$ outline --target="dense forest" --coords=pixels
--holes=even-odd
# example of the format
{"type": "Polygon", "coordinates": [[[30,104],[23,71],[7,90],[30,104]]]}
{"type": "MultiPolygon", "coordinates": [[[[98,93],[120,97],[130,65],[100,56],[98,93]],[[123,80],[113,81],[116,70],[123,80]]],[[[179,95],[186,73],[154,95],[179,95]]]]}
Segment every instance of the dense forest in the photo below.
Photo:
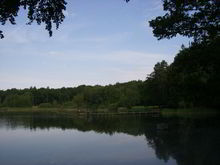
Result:
{"type": "Polygon", "coordinates": [[[133,107],[154,106],[176,108],[203,107],[216,108],[220,107],[220,59],[220,47],[219,49],[220,39],[218,38],[209,43],[194,43],[188,48],[183,47],[176,56],[172,64],[168,65],[166,61],[158,62],[154,67],[154,71],[146,77],[146,81],[132,81],[125,83],[116,83],[115,85],[99,86],[100,85],[92,86],[81,85],[73,88],[63,88],[57,89],[32,87],[28,89],[16,89],[0,90],[0,105],[3,107],[29,107],[33,106],[46,107],[66,107],[80,109],[100,109],[117,110],[120,106],[129,109],[133,107]]]}

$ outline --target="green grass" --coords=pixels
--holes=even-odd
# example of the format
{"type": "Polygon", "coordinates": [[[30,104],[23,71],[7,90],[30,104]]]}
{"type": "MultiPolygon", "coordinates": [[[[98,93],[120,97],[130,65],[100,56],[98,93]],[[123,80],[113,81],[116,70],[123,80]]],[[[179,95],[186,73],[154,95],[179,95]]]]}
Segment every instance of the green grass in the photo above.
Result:
{"type": "Polygon", "coordinates": [[[58,107],[54,108],[54,107],[49,108],[45,108],[33,106],[34,107],[26,108],[10,107],[0,108],[0,115],[6,114],[11,115],[26,115],[31,114],[50,115],[83,115],[88,113],[93,114],[113,115],[117,115],[132,114],[150,112],[146,110],[145,111],[140,107],[137,108],[140,110],[133,111],[135,110],[119,111],[109,111],[108,109],[104,109],[90,110],[82,109],[78,110],[78,109],[62,107],[58,107]]]}
{"type": "Polygon", "coordinates": [[[162,109],[161,112],[162,116],[166,117],[177,116],[182,117],[199,116],[206,116],[219,114],[219,111],[216,109],[200,108],[188,108],[186,109],[162,109]]]}
{"type": "Polygon", "coordinates": [[[50,115],[57,114],[55,115],[62,114],[60,115],[65,114],[76,114],[77,112],[77,110],[70,109],[54,108],[40,108],[36,107],[26,108],[16,108],[18,107],[14,108],[15,107],[11,108],[12,107],[8,108],[9,107],[5,108],[0,108],[0,114],[11,114],[16,115],[31,114],[35,113],[36,114],[49,114],[50,115]]]}
{"type": "Polygon", "coordinates": [[[179,116],[180,117],[199,116],[203,116],[214,115],[219,113],[219,111],[212,109],[198,108],[178,109],[162,109],[161,111],[157,111],[157,107],[152,108],[141,106],[132,107],[131,109],[127,109],[122,107],[117,111],[110,111],[106,109],[102,109],[92,110],[81,109],[79,110],[75,108],[59,107],[42,108],[35,106],[31,107],[24,108],[12,107],[1,107],[0,110],[0,115],[3,114],[30,114],[40,114],[45,115],[43,114],[51,115],[55,114],[56,115],[61,115],[66,114],[71,115],[86,114],[87,112],[92,113],[99,114],[97,113],[104,114],[112,114],[141,113],[145,113],[152,112],[156,111],[165,117],[179,116]]]}

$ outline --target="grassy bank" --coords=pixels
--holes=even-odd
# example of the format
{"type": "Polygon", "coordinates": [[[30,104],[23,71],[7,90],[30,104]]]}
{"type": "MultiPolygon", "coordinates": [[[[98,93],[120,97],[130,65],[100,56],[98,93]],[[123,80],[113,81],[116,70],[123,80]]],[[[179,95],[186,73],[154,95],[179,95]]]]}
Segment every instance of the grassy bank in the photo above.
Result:
{"type": "Polygon", "coordinates": [[[65,110],[60,108],[38,108],[34,107],[22,108],[12,107],[14,108],[9,107],[11,108],[6,107],[8,108],[0,108],[0,114],[5,114],[20,115],[31,114],[48,115],[57,115],[72,114],[76,114],[76,111],[74,111],[66,109],[65,110]]]}
{"type": "Polygon", "coordinates": [[[181,117],[198,116],[204,116],[215,115],[219,114],[219,111],[216,109],[200,108],[182,108],[178,109],[162,109],[160,113],[161,113],[162,116],[166,117],[170,117],[174,116],[181,117]]]}
{"type": "Polygon", "coordinates": [[[31,113],[40,114],[62,114],[74,114],[72,115],[87,114],[89,113],[92,114],[130,114],[155,113],[159,114],[159,110],[157,108],[153,107],[136,106],[129,109],[124,107],[120,107],[117,109],[113,110],[109,110],[104,108],[102,109],[79,109],[75,108],[59,107],[44,108],[36,107],[13,107],[1,107],[0,110],[0,114],[33,114],[31,113]]]}
{"type": "Polygon", "coordinates": [[[30,114],[49,115],[74,115],[95,114],[104,114],[108,115],[133,114],[154,114],[161,115],[165,117],[180,116],[178,117],[197,116],[201,116],[201,115],[205,116],[219,114],[219,111],[215,109],[199,108],[178,109],[160,109],[156,106],[152,107],[137,106],[135,107],[130,108],[132,109],[128,109],[124,107],[121,107],[116,110],[111,111],[107,109],[95,109],[97,110],[91,109],[79,109],[73,108],[55,107],[49,108],[29,107],[22,108],[16,107],[1,107],[0,110],[0,115],[3,114],[21,115],[26,114],[30,114]]]}

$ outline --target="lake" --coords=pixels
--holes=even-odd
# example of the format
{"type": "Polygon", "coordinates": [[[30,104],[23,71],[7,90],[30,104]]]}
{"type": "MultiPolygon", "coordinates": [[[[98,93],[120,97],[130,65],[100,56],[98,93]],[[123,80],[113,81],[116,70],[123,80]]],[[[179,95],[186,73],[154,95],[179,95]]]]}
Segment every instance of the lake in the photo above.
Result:
{"type": "Polygon", "coordinates": [[[31,115],[0,115],[0,165],[75,165],[79,164],[86,165],[127,165],[131,164],[140,165],[144,164],[155,165],[217,165],[220,161],[220,122],[219,117],[172,117],[150,116],[143,115],[139,116],[126,115],[122,116],[101,116],[93,115],[73,117],[74,116],[56,116],[38,115],[35,114],[31,115]]]}

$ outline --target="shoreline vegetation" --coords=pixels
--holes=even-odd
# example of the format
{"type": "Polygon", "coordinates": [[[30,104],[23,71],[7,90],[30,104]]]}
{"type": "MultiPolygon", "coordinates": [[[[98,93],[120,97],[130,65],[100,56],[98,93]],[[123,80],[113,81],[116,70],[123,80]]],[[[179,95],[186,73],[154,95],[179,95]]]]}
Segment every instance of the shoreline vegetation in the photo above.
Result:
{"type": "Polygon", "coordinates": [[[1,107],[0,109],[0,113],[29,113],[27,112],[34,113],[42,113],[61,114],[80,114],[78,115],[83,114],[142,114],[146,113],[151,114],[159,114],[160,112],[160,110],[158,106],[151,106],[147,107],[141,106],[136,106],[130,109],[128,109],[125,107],[119,107],[118,109],[112,110],[111,111],[107,109],[82,109],[67,107],[51,107],[43,108],[35,106],[31,107],[1,107]]]}
{"type": "Polygon", "coordinates": [[[34,106],[36,107],[1,107],[0,110],[0,115],[29,115],[33,114],[40,115],[49,115],[53,116],[54,115],[69,116],[67,117],[75,116],[96,115],[105,116],[126,115],[147,115],[156,117],[159,116],[169,117],[176,116],[183,117],[202,116],[206,116],[219,115],[219,111],[216,109],[198,108],[194,108],[182,109],[184,108],[172,109],[162,108],[162,109],[157,106],[151,106],[147,107],[141,106],[138,110],[136,106],[132,109],[127,109],[124,107],[122,107],[114,111],[109,111],[106,109],[89,110],[84,109],[68,108],[63,107],[43,108],[38,107],[34,106]]]}

